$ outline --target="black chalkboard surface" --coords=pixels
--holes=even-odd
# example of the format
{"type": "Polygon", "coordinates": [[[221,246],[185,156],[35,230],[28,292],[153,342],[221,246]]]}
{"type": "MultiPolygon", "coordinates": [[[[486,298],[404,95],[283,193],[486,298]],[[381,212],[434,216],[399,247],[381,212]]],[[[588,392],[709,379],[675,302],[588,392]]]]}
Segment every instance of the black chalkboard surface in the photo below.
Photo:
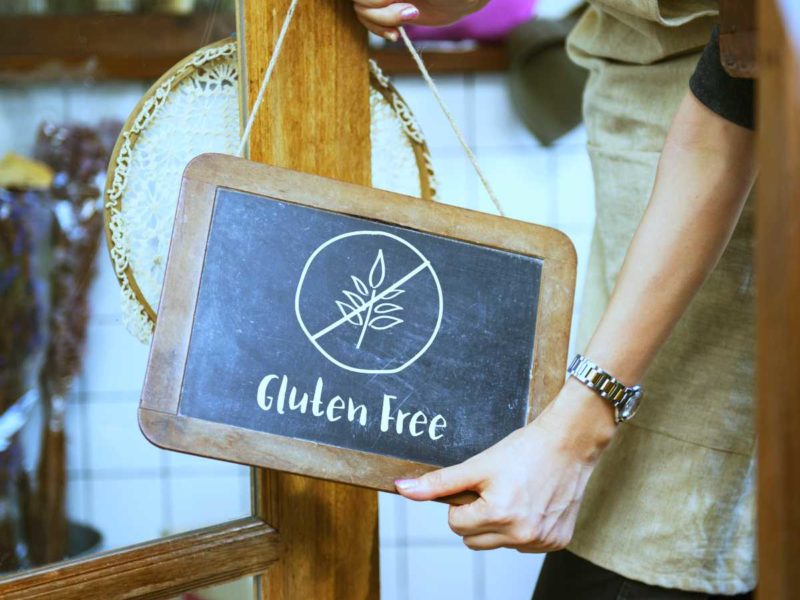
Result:
{"type": "Polygon", "coordinates": [[[530,421],[557,392],[563,382],[574,288],[575,252],[567,237],[555,230],[220,155],[204,155],[191,162],[184,174],[139,413],[140,427],[149,440],[164,448],[392,491],[394,480],[465,460],[530,421]]]}
{"type": "Polygon", "coordinates": [[[541,269],[540,259],[358,218],[223,189],[217,194],[178,411],[181,415],[439,466],[463,461],[526,423],[541,269]]]}

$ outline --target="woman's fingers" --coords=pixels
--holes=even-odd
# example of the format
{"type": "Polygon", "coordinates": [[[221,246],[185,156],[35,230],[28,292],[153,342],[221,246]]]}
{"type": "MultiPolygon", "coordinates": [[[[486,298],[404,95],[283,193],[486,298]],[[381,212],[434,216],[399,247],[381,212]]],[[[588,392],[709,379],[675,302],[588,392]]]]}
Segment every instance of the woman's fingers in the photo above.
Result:
{"type": "Polygon", "coordinates": [[[464,536],[463,541],[466,546],[473,550],[489,550],[502,547],[515,549],[523,553],[540,553],[557,551],[566,547],[569,539],[539,540],[527,543],[521,543],[519,539],[512,535],[503,533],[493,532],[487,532],[474,535],[464,536]]]}
{"type": "Polygon", "coordinates": [[[375,25],[369,21],[358,17],[358,19],[367,30],[374,34],[387,39],[395,43],[399,38],[399,34],[395,28],[388,28],[375,25]]]}
{"type": "Polygon", "coordinates": [[[451,506],[449,510],[448,519],[448,524],[453,532],[463,537],[476,535],[498,531],[498,525],[490,516],[491,507],[485,499],[481,497],[471,503],[459,506],[451,506]]]}
{"type": "Polygon", "coordinates": [[[419,11],[414,5],[406,3],[395,3],[387,6],[379,7],[372,7],[361,4],[354,4],[355,11],[358,16],[360,21],[372,31],[371,26],[387,28],[394,28],[413,21],[419,17],[419,11]]]}
{"type": "Polygon", "coordinates": [[[354,0],[354,4],[361,7],[366,8],[381,8],[389,6],[397,2],[397,0],[354,0]]]}
{"type": "Polygon", "coordinates": [[[497,533],[485,533],[477,535],[465,536],[463,539],[464,544],[472,550],[488,550],[511,546],[510,541],[505,535],[497,533]]]}
{"type": "Polygon", "coordinates": [[[473,462],[469,461],[427,473],[415,479],[397,480],[395,484],[400,494],[410,499],[417,500],[430,500],[468,490],[472,490],[480,480],[480,475],[473,462]]]}

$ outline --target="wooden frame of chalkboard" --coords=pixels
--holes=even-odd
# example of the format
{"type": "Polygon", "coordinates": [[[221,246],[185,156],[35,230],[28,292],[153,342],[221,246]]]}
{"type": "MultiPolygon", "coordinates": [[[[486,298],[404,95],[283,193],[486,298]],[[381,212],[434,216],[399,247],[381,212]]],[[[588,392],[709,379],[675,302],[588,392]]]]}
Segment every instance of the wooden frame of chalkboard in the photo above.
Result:
{"type": "Polygon", "coordinates": [[[532,358],[530,364],[527,421],[532,420],[557,393],[564,381],[575,285],[576,255],[572,243],[562,232],[549,228],[257,163],[225,155],[209,154],[195,158],[184,172],[156,325],[139,410],[139,425],[145,436],[157,446],[192,454],[348,483],[393,492],[395,478],[416,476],[437,467],[432,464],[266,432],[181,414],[179,407],[184,384],[218,190],[228,190],[260,197],[264,200],[317,209],[450,239],[539,259],[541,266],[532,358]]]}

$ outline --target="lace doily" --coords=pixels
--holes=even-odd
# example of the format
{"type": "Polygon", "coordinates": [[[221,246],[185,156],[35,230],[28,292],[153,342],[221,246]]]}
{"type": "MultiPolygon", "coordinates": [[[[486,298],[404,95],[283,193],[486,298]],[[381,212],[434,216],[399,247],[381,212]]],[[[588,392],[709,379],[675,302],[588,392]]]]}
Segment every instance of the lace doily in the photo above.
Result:
{"type": "MultiPolygon", "coordinates": [[[[235,154],[239,142],[240,124],[237,44],[232,40],[225,40],[205,47],[176,65],[152,86],[131,114],[121,133],[110,163],[105,198],[106,233],[112,262],[121,287],[123,319],[129,331],[145,344],[152,337],[182,174],[187,163],[198,154],[210,152],[235,154]]],[[[375,63],[370,60],[372,172],[373,186],[395,192],[430,199],[435,199],[434,173],[424,137],[409,108],[375,63]]]]}

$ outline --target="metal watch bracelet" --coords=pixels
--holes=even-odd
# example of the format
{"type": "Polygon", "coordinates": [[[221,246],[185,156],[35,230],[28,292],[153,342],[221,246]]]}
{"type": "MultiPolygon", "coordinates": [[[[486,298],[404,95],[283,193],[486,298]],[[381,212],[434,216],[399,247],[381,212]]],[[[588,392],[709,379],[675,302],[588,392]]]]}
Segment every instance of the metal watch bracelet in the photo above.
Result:
{"type": "Polygon", "coordinates": [[[581,354],[577,354],[570,363],[567,373],[591,389],[601,397],[611,403],[615,411],[615,422],[619,423],[630,419],[636,414],[643,396],[643,391],[640,385],[628,387],[621,383],[617,379],[581,354]]]}

